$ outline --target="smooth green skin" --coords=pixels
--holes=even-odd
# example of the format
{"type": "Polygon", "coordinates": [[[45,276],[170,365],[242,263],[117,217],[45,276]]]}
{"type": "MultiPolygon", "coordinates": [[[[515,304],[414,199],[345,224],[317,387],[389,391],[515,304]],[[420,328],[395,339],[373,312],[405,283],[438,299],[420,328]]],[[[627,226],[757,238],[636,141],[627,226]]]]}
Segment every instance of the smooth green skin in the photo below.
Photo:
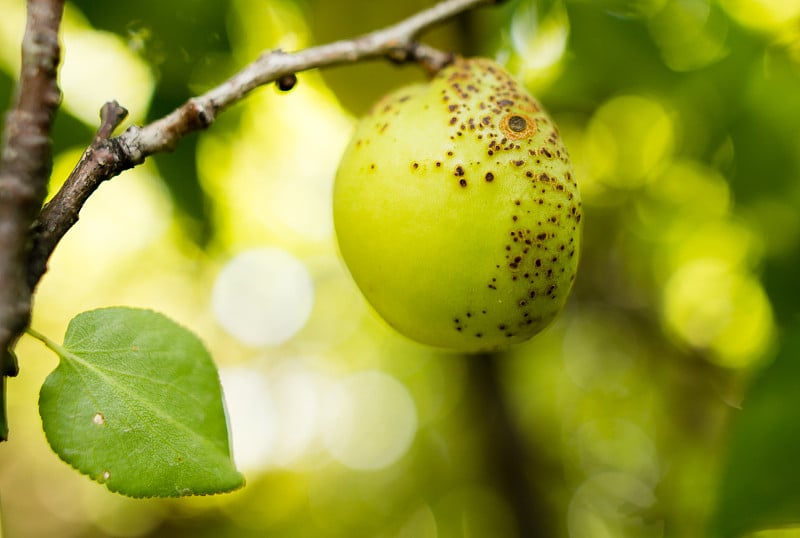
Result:
{"type": "Polygon", "coordinates": [[[334,190],[334,221],[341,253],[359,288],[378,313],[400,332],[421,343],[466,352],[496,350],[528,339],[545,327],[562,309],[576,274],[581,230],[581,203],[567,152],[551,119],[502,67],[486,59],[461,59],[439,73],[430,83],[406,87],[384,97],[359,124],[338,169],[334,190]]]}

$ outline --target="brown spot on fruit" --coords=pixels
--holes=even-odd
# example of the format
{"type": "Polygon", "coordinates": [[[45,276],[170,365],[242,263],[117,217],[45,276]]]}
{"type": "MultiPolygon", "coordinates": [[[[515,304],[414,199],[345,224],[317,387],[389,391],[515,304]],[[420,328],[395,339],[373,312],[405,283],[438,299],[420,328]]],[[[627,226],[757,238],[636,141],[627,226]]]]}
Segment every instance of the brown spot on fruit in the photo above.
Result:
{"type": "Polygon", "coordinates": [[[537,132],[536,122],[532,118],[519,114],[508,114],[502,118],[499,125],[502,132],[508,139],[515,140],[520,140],[530,138],[537,132]]]}
{"type": "Polygon", "coordinates": [[[522,132],[527,128],[527,120],[521,116],[515,115],[508,119],[508,126],[510,130],[517,133],[522,132]]]}

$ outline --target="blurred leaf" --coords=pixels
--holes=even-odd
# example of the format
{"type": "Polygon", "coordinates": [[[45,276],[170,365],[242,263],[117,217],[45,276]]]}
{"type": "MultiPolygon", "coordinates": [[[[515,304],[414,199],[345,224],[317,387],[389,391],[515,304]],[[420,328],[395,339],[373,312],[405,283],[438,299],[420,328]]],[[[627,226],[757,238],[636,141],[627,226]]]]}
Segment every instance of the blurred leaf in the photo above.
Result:
{"type": "Polygon", "coordinates": [[[12,92],[13,82],[10,76],[0,68],[0,111],[4,112],[0,116],[0,129],[4,128],[5,116],[6,111],[12,104],[12,92]]]}
{"type": "Polygon", "coordinates": [[[218,374],[210,356],[198,338],[163,315],[151,311],[117,307],[84,312],[69,323],[63,347],[48,343],[60,355],[60,364],[48,377],[41,389],[39,405],[45,433],[53,450],[65,461],[113,491],[135,497],[196,495],[229,491],[243,486],[243,478],[236,470],[231,459],[225,415],[218,374]]]}
{"type": "Polygon", "coordinates": [[[778,527],[800,523],[800,468],[796,465],[800,447],[800,399],[800,322],[796,322],[792,328],[788,330],[777,359],[755,382],[743,404],[743,410],[734,418],[728,456],[723,468],[720,492],[714,524],[715,536],[733,537],[752,530],[778,527]]]}
{"type": "MultiPolygon", "coordinates": [[[[75,4],[95,28],[113,32],[123,38],[131,49],[146,60],[156,75],[157,83],[147,118],[152,121],[173,111],[198,91],[191,84],[203,71],[203,79],[214,84],[222,82],[229,73],[210,73],[210,69],[219,70],[220,58],[227,58],[230,53],[227,25],[230,3],[224,0],[213,0],[201,2],[194,0],[175,0],[169,3],[169,10],[164,10],[160,0],[146,0],[117,3],[111,10],[105,3],[88,0],[77,0],[75,4]]],[[[200,185],[196,165],[197,137],[193,136],[181,141],[174,153],[157,155],[154,159],[181,217],[180,222],[189,238],[199,245],[205,245],[212,234],[210,213],[211,202],[204,194],[200,185]]]]}

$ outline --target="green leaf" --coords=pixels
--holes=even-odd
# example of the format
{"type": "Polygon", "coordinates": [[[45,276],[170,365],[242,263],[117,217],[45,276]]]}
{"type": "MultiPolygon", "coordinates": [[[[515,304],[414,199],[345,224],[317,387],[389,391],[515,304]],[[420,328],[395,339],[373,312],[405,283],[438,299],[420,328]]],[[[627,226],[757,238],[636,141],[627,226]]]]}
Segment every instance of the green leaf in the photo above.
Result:
{"type": "Polygon", "coordinates": [[[245,482],[232,463],[222,394],[217,370],[207,350],[194,334],[162,315],[152,311],[115,307],[81,313],[69,323],[63,346],[45,341],[60,357],[60,364],[47,378],[40,392],[39,407],[47,440],[55,452],[65,461],[115,492],[135,497],[168,497],[221,493],[241,487],[245,482]]]}
{"type": "Polygon", "coordinates": [[[728,455],[724,465],[716,513],[713,523],[713,536],[729,537],[740,536],[745,532],[800,524],[800,467],[796,464],[800,452],[800,367],[800,323],[787,329],[777,358],[755,381],[743,403],[743,410],[734,417],[728,455]]]}

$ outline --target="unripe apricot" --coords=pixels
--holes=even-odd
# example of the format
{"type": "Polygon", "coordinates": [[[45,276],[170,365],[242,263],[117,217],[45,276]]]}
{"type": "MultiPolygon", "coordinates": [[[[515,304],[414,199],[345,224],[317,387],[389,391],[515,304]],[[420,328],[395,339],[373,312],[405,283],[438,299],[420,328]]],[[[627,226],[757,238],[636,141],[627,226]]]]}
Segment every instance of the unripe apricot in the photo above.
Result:
{"type": "Polygon", "coordinates": [[[341,254],[355,281],[371,305],[391,325],[410,338],[429,345],[467,352],[493,350],[526,340],[548,325],[563,307],[576,275],[581,235],[581,201],[569,158],[555,125],[543,109],[502,66],[485,59],[458,59],[428,83],[405,87],[382,98],[359,123],[338,168],[334,190],[334,222],[341,254]]]}

